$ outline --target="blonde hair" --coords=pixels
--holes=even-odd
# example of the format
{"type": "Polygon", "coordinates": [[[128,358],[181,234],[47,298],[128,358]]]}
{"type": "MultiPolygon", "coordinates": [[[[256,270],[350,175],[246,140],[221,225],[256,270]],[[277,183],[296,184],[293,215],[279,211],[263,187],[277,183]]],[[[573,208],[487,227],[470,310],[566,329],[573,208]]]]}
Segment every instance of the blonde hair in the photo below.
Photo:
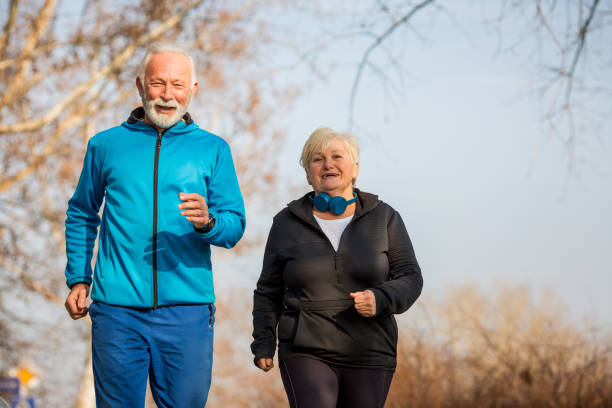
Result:
{"type": "MultiPolygon", "coordinates": [[[[348,133],[341,133],[327,127],[322,127],[315,130],[309,137],[303,147],[300,159],[300,164],[307,172],[314,155],[318,152],[323,152],[336,140],[338,140],[344,144],[354,165],[359,162],[359,146],[355,137],[348,133]]],[[[353,185],[355,185],[355,179],[353,179],[353,185]]]]}

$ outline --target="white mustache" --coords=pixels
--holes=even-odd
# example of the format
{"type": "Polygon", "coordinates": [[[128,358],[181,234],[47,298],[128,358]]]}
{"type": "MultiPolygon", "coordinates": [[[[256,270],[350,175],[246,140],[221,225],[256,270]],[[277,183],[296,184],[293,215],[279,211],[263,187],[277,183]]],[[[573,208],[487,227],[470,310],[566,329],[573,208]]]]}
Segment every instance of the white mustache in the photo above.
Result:
{"type": "Polygon", "coordinates": [[[157,98],[148,102],[152,103],[151,104],[163,107],[176,108],[180,107],[179,106],[178,102],[174,101],[174,100],[166,102],[164,101],[160,98],[157,98]]]}

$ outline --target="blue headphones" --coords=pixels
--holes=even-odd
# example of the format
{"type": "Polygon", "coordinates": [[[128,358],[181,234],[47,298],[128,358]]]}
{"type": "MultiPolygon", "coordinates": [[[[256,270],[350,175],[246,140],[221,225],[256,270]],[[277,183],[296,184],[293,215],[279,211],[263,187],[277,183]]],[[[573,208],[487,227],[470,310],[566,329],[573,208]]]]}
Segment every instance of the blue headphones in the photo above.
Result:
{"type": "Polygon", "coordinates": [[[313,197],[314,193],[309,198],[310,202],[313,203],[317,210],[322,212],[329,211],[336,215],[340,215],[343,214],[349,204],[356,202],[357,195],[358,194],[354,193],[353,199],[347,200],[343,197],[339,196],[332,197],[326,193],[321,193],[313,197]]]}

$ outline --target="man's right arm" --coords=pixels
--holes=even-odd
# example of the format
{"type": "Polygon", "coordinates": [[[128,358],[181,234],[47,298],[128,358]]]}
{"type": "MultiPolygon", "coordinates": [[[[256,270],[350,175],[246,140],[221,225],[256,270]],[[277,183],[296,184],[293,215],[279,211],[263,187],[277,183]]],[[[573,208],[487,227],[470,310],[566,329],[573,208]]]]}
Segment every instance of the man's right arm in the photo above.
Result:
{"type": "Polygon", "coordinates": [[[100,218],[98,214],[104,197],[104,187],[101,181],[101,173],[99,165],[99,152],[90,138],[85,157],[82,171],[75,192],[68,205],[66,224],[66,244],[67,264],[65,272],[67,285],[71,288],[71,294],[79,282],[91,286],[92,279],[91,260],[100,218]]]}
{"type": "Polygon", "coordinates": [[[88,307],[86,305],[86,301],[89,291],[89,285],[82,283],[77,283],[72,286],[71,291],[67,298],[65,303],[65,307],[68,312],[73,319],[78,319],[83,317],[87,315],[88,311],[88,307]]]}

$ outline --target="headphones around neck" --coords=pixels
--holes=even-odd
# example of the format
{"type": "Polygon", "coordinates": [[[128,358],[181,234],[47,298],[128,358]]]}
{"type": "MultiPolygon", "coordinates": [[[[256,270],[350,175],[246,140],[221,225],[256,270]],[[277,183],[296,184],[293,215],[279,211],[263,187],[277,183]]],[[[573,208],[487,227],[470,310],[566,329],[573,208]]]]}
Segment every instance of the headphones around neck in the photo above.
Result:
{"type": "Polygon", "coordinates": [[[322,212],[329,211],[336,215],[340,215],[343,214],[349,204],[356,202],[357,195],[358,194],[354,193],[353,199],[347,200],[343,197],[339,196],[332,197],[326,193],[320,193],[313,197],[314,193],[308,197],[311,203],[313,203],[316,209],[322,212]]]}

